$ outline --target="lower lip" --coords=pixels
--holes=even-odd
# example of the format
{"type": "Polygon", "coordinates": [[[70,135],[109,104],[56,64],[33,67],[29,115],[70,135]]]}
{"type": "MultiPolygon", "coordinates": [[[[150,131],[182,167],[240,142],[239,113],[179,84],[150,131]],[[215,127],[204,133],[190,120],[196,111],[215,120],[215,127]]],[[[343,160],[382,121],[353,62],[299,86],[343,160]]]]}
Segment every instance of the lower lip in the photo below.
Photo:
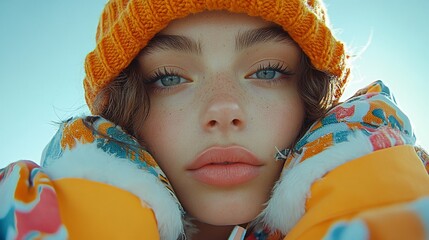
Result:
{"type": "Polygon", "coordinates": [[[204,167],[197,169],[191,171],[191,175],[197,180],[206,184],[212,185],[214,186],[225,187],[237,185],[245,183],[255,178],[259,175],[260,166],[256,166],[242,163],[233,163],[231,164],[215,164],[205,165],[204,167]]]}

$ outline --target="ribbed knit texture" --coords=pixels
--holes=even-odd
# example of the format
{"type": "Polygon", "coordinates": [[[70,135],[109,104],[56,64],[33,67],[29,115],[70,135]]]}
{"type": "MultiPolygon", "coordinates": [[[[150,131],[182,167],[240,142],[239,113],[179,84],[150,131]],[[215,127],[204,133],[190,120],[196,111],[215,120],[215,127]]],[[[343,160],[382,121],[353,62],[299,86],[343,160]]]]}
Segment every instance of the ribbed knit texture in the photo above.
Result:
{"type": "Polygon", "coordinates": [[[104,106],[94,108],[94,101],[98,93],[114,79],[122,70],[126,68],[153,36],[167,26],[170,21],[187,16],[192,13],[196,13],[208,10],[224,10],[237,13],[246,13],[250,16],[258,16],[266,20],[281,25],[298,44],[309,58],[316,69],[338,76],[335,92],[335,98],[338,99],[342,94],[349,70],[346,64],[347,58],[343,44],[335,39],[331,32],[323,4],[317,0],[173,0],[111,0],[106,5],[101,16],[96,35],[96,48],[87,55],[85,62],[86,76],[84,80],[85,96],[88,106],[93,114],[99,114],[104,106]]]}

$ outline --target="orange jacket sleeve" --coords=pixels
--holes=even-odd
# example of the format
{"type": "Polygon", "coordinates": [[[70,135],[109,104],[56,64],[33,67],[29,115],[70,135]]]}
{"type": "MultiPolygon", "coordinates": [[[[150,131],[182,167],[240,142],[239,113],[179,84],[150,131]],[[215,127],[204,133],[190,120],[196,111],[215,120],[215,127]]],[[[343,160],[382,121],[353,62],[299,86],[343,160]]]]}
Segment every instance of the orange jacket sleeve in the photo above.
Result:
{"type": "Polygon", "coordinates": [[[348,239],[350,233],[356,237],[360,234],[367,237],[358,239],[428,239],[429,222],[425,222],[425,216],[429,216],[429,201],[420,203],[422,211],[417,211],[414,201],[429,196],[429,178],[422,163],[411,146],[399,146],[374,152],[344,164],[330,172],[320,180],[314,183],[311,188],[311,194],[306,203],[306,213],[288,235],[285,239],[322,239],[324,235],[326,239],[348,239]],[[353,223],[355,229],[358,222],[360,229],[346,233],[347,224],[353,223]],[[383,169],[382,174],[379,169],[383,169]]]}

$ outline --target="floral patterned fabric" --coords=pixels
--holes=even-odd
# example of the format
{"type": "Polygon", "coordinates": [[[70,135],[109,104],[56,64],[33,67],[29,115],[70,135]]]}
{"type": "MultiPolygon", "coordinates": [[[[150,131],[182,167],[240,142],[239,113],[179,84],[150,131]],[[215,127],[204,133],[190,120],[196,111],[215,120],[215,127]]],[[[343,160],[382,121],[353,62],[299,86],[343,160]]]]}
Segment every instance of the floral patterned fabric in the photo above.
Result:
{"type": "Polygon", "coordinates": [[[0,172],[0,239],[39,239],[44,238],[63,239],[67,239],[67,232],[65,227],[61,222],[56,193],[48,176],[42,172],[40,168],[35,163],[28,161],[22,161],[11,164],[0,172]]]}
{"type": "MultiPolygon", "coordinates": [[[[397,106],[394,98],[389,89],[380,81],[376,81],[367,87],[358,91],[354,96],[347,101],[334,107],[320,120],[313,124],[307,132],[298,142],[292,150],[284,150],[276,155],[277,159],[286,159],[285,167],[290,168],[312,157],[337,144],[347,141],[358,132],[363,133],[372,147],[372,151],[376,151],[394,146],[405,145],[414,145],[416,140],[415,136],[408,118],[397,106]]],[[[427,154],[422,148],[416,146],[416,150],[429,172],[429,164],[427,154]]]]}
{"type": "Polygon", "coordinates": [[[136,168],[146,171],[158,178],[170,192],[177,201],[170,184],[165,175],[148,152],[143,149],[133,137],[125,133],[120,127],[109,121],[98,116],[89,116],[81,118],[72,118],[62,123],[59,130],[45,149],[42,158],[41,167],[30,161],[19,161],[10,165],[4,169],[0,170],[0,231],[6,239],[29,239],[53,237],[55,239],[67,239],[67,229],[61,222],[59,207],[52,181],[42,170],[63,156],[64,151],[71,150],[79,144],[96,144],[99,150],[134,163],[136,168]]]}

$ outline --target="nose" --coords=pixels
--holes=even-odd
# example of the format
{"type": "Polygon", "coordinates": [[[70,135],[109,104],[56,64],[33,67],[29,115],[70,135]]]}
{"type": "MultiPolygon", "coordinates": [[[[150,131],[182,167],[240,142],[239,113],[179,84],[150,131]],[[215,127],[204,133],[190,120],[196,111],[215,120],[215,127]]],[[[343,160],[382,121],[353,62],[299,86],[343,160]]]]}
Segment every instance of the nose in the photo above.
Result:
{"type": "Polygon", "coordinates": [[[202,122],[204,130],[211,132],[216,131],[224,132],[233,131],[237,131],[242,130],[245,126],[246,122],[244,118],[244,114],[242,108],[237,100],[231,97],[223,96],[217,96],[209,101],[207,105],[203,115],[202,122]]]}

